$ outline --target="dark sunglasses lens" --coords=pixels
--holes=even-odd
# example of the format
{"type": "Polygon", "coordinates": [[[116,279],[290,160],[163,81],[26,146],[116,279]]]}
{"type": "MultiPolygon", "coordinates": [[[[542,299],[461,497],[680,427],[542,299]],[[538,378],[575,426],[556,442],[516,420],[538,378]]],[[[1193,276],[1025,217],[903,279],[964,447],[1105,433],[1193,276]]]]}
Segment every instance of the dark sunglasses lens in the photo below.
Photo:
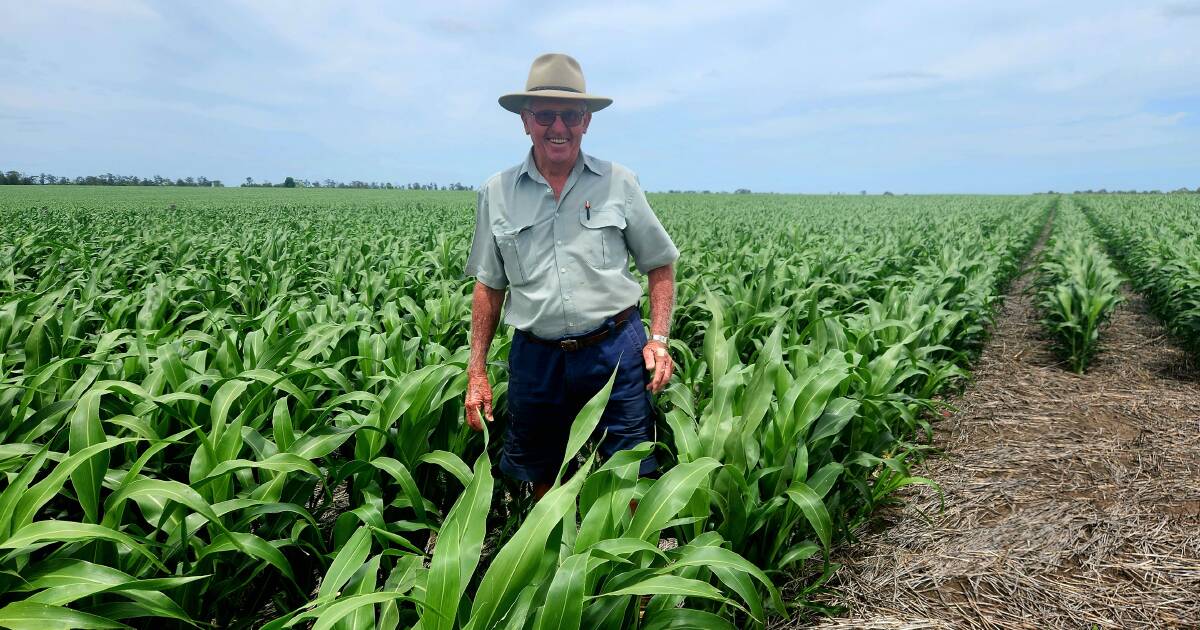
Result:
{"type": "Polygon", "coordinates": [[[582,122],[583,114],[577,110],[568,110],[559,112],[550,110],[532,112],[537,123],[542,126],[550,126],[554,124],[555,118],[561,116],[564,124],[569,127],[573,127],[578,125],[582,122]]]}

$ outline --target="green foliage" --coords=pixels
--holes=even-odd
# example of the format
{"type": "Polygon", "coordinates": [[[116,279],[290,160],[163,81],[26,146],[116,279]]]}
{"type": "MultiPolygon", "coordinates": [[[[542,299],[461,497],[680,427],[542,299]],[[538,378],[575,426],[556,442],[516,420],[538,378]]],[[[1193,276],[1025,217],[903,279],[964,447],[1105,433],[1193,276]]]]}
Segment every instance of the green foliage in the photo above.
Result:
{"type": "Polygon", "coordinates": [[[1043,254],[1035,284],[1038,305],[1043,315],[1042,323],[1047,328],[1059,351],[1074,372],[1083,373],[1099,348],[1100,329],[1123,299],[1120,293],[1122,278],[1093,236],[1091,229],[1082,213],[1076,207],[1071,197],[1061,199],[1055,218],[1054,234],[1043,254]]]}
{"type": "Polygon", "coordinates": [[[1110,195],[1100,196],[1079,196],[1079,202],[1110,250],[1139,292],[1145,295],[1152,309],[1163,321],[1176,340],[1195,355],[1200,357],[1200,198],[1184,195],[1110,195]]]}
{"type": "MultiPolygon", "coordinates": [[[[918,438],[929,434],[932,397],[959,379],[985,337],[994,304],[1045,218],[1047,199],[1014,197],[772,197],[654,196],[652,201],[681,249],[673,348],[680,369],[664,395],[659,441],[596,462],[589,441],[609,392],[603,391],[578,417],[563,464],[563,482],[531,507],[492,474],[499,441],[471,432],[462,421],[472,281],[461,274],[473,222],[473,195],[354,191],[21,189],[0,206],[0,435],[0,624],[79,627],[164,626],[378,628],[746,627],[801,608],[832,572],[828,551],[901,486],[933,483],[909,473],[918,438]],[[638,462],[654,450],[668,466],[657,481],[637,478],[638,462]],[[799,602],[783,602],[777,587],[792,574],[806,583],[799,602]]],[[[509,331],[501,330],[489,358],[500,417],[491,431],[502,431],[509,331]]]]}

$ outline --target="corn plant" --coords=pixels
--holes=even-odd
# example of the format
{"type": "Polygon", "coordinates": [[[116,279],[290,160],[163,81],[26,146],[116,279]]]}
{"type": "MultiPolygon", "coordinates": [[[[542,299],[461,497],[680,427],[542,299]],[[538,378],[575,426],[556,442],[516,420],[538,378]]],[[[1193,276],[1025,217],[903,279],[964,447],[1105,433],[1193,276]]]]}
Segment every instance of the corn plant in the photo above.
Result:
{"type": "Polygon", "coordinates": [[[1043,315],[1042,321],[1070,368],[1077,373],[1083,373],[1099,348],[1100,329],[1123,299],[1120,293],[1122,278],[1092,235],[1091,228],[1068,196],[1058,208],[1054,235],[1043,255],[1035,285],[1038,305],[1043,315]]]}
{"type": "MultiPolygon", "coordinates": [[[[594,404],[576,421],[568,454],[587,462],[539,502],[527,501],[491,471],[498,442],[467,430],[462,420],[471,282],[460,274],[470,236],[473,195],[375,191],[126,190],[78,188],[7,191],[0,207],[0,471],[0,625],[77,627],[162,626],[395,628],[760,626],[803,606],[832,570],[828,552],[900,486],[929,482],[909,473],[908,462],[922,452],[934,395],[962,378],[986,332],[994,303],[1046,215],[1045,197],[781,197],[655,196],[652,201],[682,250],[673,348],[679,375],[660,402],[666,411],[659,442],[595,462],[584,444],[597,417],[594,404]],[[669,465],[658,480],[637,479],[635,464],[653,449],[669,465]],[[808,580],[799,602],[782,602],[776,586],[796,571],[808,580]]],[[[509,331],[500,330],[489,363],[502,430],[509,331]]]]}
{"type": "Polygon", "coordinates": [[[1113,255],[1135,286],[1146,298],[1152,310],[1160,317],[1179,343],[1200,356],[1200,229],[1200,205],[1194,196],[1182,195],[1134,196],[1106,195],[1102,196],[1081,196],[1079,203],[1113,255]]]}

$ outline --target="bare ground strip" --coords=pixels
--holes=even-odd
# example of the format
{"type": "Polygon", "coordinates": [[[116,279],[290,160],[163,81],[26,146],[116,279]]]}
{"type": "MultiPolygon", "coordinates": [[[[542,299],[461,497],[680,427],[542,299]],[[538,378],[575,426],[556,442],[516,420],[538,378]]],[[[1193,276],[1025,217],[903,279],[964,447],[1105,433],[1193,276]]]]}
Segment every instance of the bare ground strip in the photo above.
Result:
{"type": "Polygon", "coordinates": [[[1075,375],[1059,364],[1043,334],[1027,288],[1031,279],[1028,273],[1016,281],[998,317],[993,336],[976,365],[974,381],[954,404],[958,410],[938,424],[934,442],[946,454],[931,459],[916,472],[935,479],[945,491],[946,510],[940,513],[937,495],[917,485],[905,494],[906,506],[887,512],[834,558],[843,565],[832,580],[828,604],[846,607],[843,616],[819,622],[822,629],[1015,628],[1131,628],[1200,627],[1200,381],[1197,368],[1169,340],[1140,297],[1129,292],[1102,335],[1104,347],[1087,375],[1075,375]]]}

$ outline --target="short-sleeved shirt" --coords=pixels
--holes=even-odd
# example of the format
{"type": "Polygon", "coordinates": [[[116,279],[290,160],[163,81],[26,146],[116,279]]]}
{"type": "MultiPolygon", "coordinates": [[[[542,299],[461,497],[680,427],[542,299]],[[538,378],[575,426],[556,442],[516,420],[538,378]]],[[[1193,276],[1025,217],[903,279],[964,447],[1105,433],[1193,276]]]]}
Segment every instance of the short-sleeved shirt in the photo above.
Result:
{"type": "Polygon", "coordinates": [[[623,166],[580,153],[559,200],[536,167],[531,150],[523,163],[492,176],[479,190],[474,237],[465,272],[493,289],[509,289],[504,322],[540,337],[554,339],[583,333],[598,327],[607,318],[638,302],[643,292],[629,270],[630,255],[642,274],[675,261],[680,253],[650,207],[635,174],[623,166]]]}

